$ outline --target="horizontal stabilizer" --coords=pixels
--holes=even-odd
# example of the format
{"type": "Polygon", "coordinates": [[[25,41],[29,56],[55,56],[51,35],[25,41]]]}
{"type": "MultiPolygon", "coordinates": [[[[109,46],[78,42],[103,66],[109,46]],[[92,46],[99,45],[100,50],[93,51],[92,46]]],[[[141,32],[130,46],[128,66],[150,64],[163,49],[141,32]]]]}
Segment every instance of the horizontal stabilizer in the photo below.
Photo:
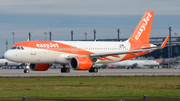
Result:
{"type": "MultiPolygon", "coordinates": [[[[168,35],[164,42],[163,42],[161,46],[149,47],[143,47],[140,49],[161,49],[165,47],[168,40],[170,36],[168,35]]],[[[174,45],[169,45],[172,46],[174,45]]]]}

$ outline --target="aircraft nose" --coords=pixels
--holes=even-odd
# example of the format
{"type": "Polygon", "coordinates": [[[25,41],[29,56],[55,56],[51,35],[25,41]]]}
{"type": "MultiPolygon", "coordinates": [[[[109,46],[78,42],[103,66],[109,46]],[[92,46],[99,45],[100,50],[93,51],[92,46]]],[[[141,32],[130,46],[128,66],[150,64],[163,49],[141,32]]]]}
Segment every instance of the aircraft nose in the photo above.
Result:
{"type": "Polygon", "coordinates": [[[12,54],[9,50],[5,52],[4,55],[4,56],[7,60],[11,60],[12,54]]]}

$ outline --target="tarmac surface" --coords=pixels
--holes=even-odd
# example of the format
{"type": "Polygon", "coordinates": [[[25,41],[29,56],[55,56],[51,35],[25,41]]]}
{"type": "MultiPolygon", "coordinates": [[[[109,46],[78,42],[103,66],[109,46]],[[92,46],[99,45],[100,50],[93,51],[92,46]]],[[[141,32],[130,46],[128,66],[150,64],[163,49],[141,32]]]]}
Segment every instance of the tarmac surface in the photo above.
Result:
{"type": "Polygon", "coordinates": [[[71,69],[70,72],[71,73],[62,73],[61,74],[60,69],[50,69],[47,71],[30,71],[30,73],[24,73],[24,69],[0,69],[0,76],[5,77],[17,77],[21,76],[19,77],[30,76],[137,76],[135,75],[140,76],[147,75],[152,76],[169,75],[180,75],[180,69],[100,69],[99,68],[98,73],[90,73],[87,71],[79,71],[71,69]]]}

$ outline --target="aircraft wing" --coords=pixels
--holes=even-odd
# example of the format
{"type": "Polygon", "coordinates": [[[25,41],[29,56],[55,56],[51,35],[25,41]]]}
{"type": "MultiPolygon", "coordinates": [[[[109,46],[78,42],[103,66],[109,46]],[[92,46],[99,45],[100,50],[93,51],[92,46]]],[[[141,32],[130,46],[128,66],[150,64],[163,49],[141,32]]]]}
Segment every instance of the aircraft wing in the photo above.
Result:
{"type": "MultiPolygon", "coordinates": [[[[126,51],[112,52],[103,53],[89,54],[88,54],[84,56],[94,57],[98,57],[107,56],[116,55],[127,54],[131,54],[140,52],[151,51],[151,49],[141,49],[143,50],[138,50],[126,51]]],[[[74,57],[78,56],[80,55],[71,55],[66,58],[69,59],[70,59],[74,57]]]]}
{"type": "Polygon", "coordinates": [[[93,57],[98,57],[105,56],[116,55],[127,54],[131,54],[141,52],[150,51],[150,49],[141,49],[143,50],[139,50],[125,51],[115,52],[101,53],[91,54],[88,56],[93,57]]]}

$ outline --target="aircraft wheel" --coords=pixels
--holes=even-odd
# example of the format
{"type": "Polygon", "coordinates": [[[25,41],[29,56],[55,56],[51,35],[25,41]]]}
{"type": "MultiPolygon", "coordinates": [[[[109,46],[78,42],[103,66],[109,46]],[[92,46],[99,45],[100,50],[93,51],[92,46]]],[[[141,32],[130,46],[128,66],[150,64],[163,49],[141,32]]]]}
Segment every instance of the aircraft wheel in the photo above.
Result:
{"type": "Polygon", "coordinates": [[[89,72],[91,73],[92,72],[97,73],[98,72],[98,68],[96,67],[94,67],[90,69],[89,72]]]}
{"type": "Polygon", "coordinates": [[[28,69],[24,69],[24,73],[29,73],[31,71],[28,69]]]}
{"type": "Polygon", "coordinates": [[[61,68],[61,73],[63,73],[65,68],[61,68]]]}
{"type": "Polygon", "coordinates": [[[89,72],[91,73],[92,72],[92,68],[90,68],[89,72]]]}
{"type": "Polygon", "coordinates": [[[68,68],[62,68],[61,71],[61,73],[69,73],[70,71],[70,69],[68,68]]]}
{"type": "Polygon", "coordinates": [[[65,72],[68,73],[70,72],[70,69],[69,68],[65,68],[65,72]]]}
{"type": "Polygon", "coordinates": [[[98,72],[98,68],[94,67],[93,70],[96,74],[98,72]]]}

